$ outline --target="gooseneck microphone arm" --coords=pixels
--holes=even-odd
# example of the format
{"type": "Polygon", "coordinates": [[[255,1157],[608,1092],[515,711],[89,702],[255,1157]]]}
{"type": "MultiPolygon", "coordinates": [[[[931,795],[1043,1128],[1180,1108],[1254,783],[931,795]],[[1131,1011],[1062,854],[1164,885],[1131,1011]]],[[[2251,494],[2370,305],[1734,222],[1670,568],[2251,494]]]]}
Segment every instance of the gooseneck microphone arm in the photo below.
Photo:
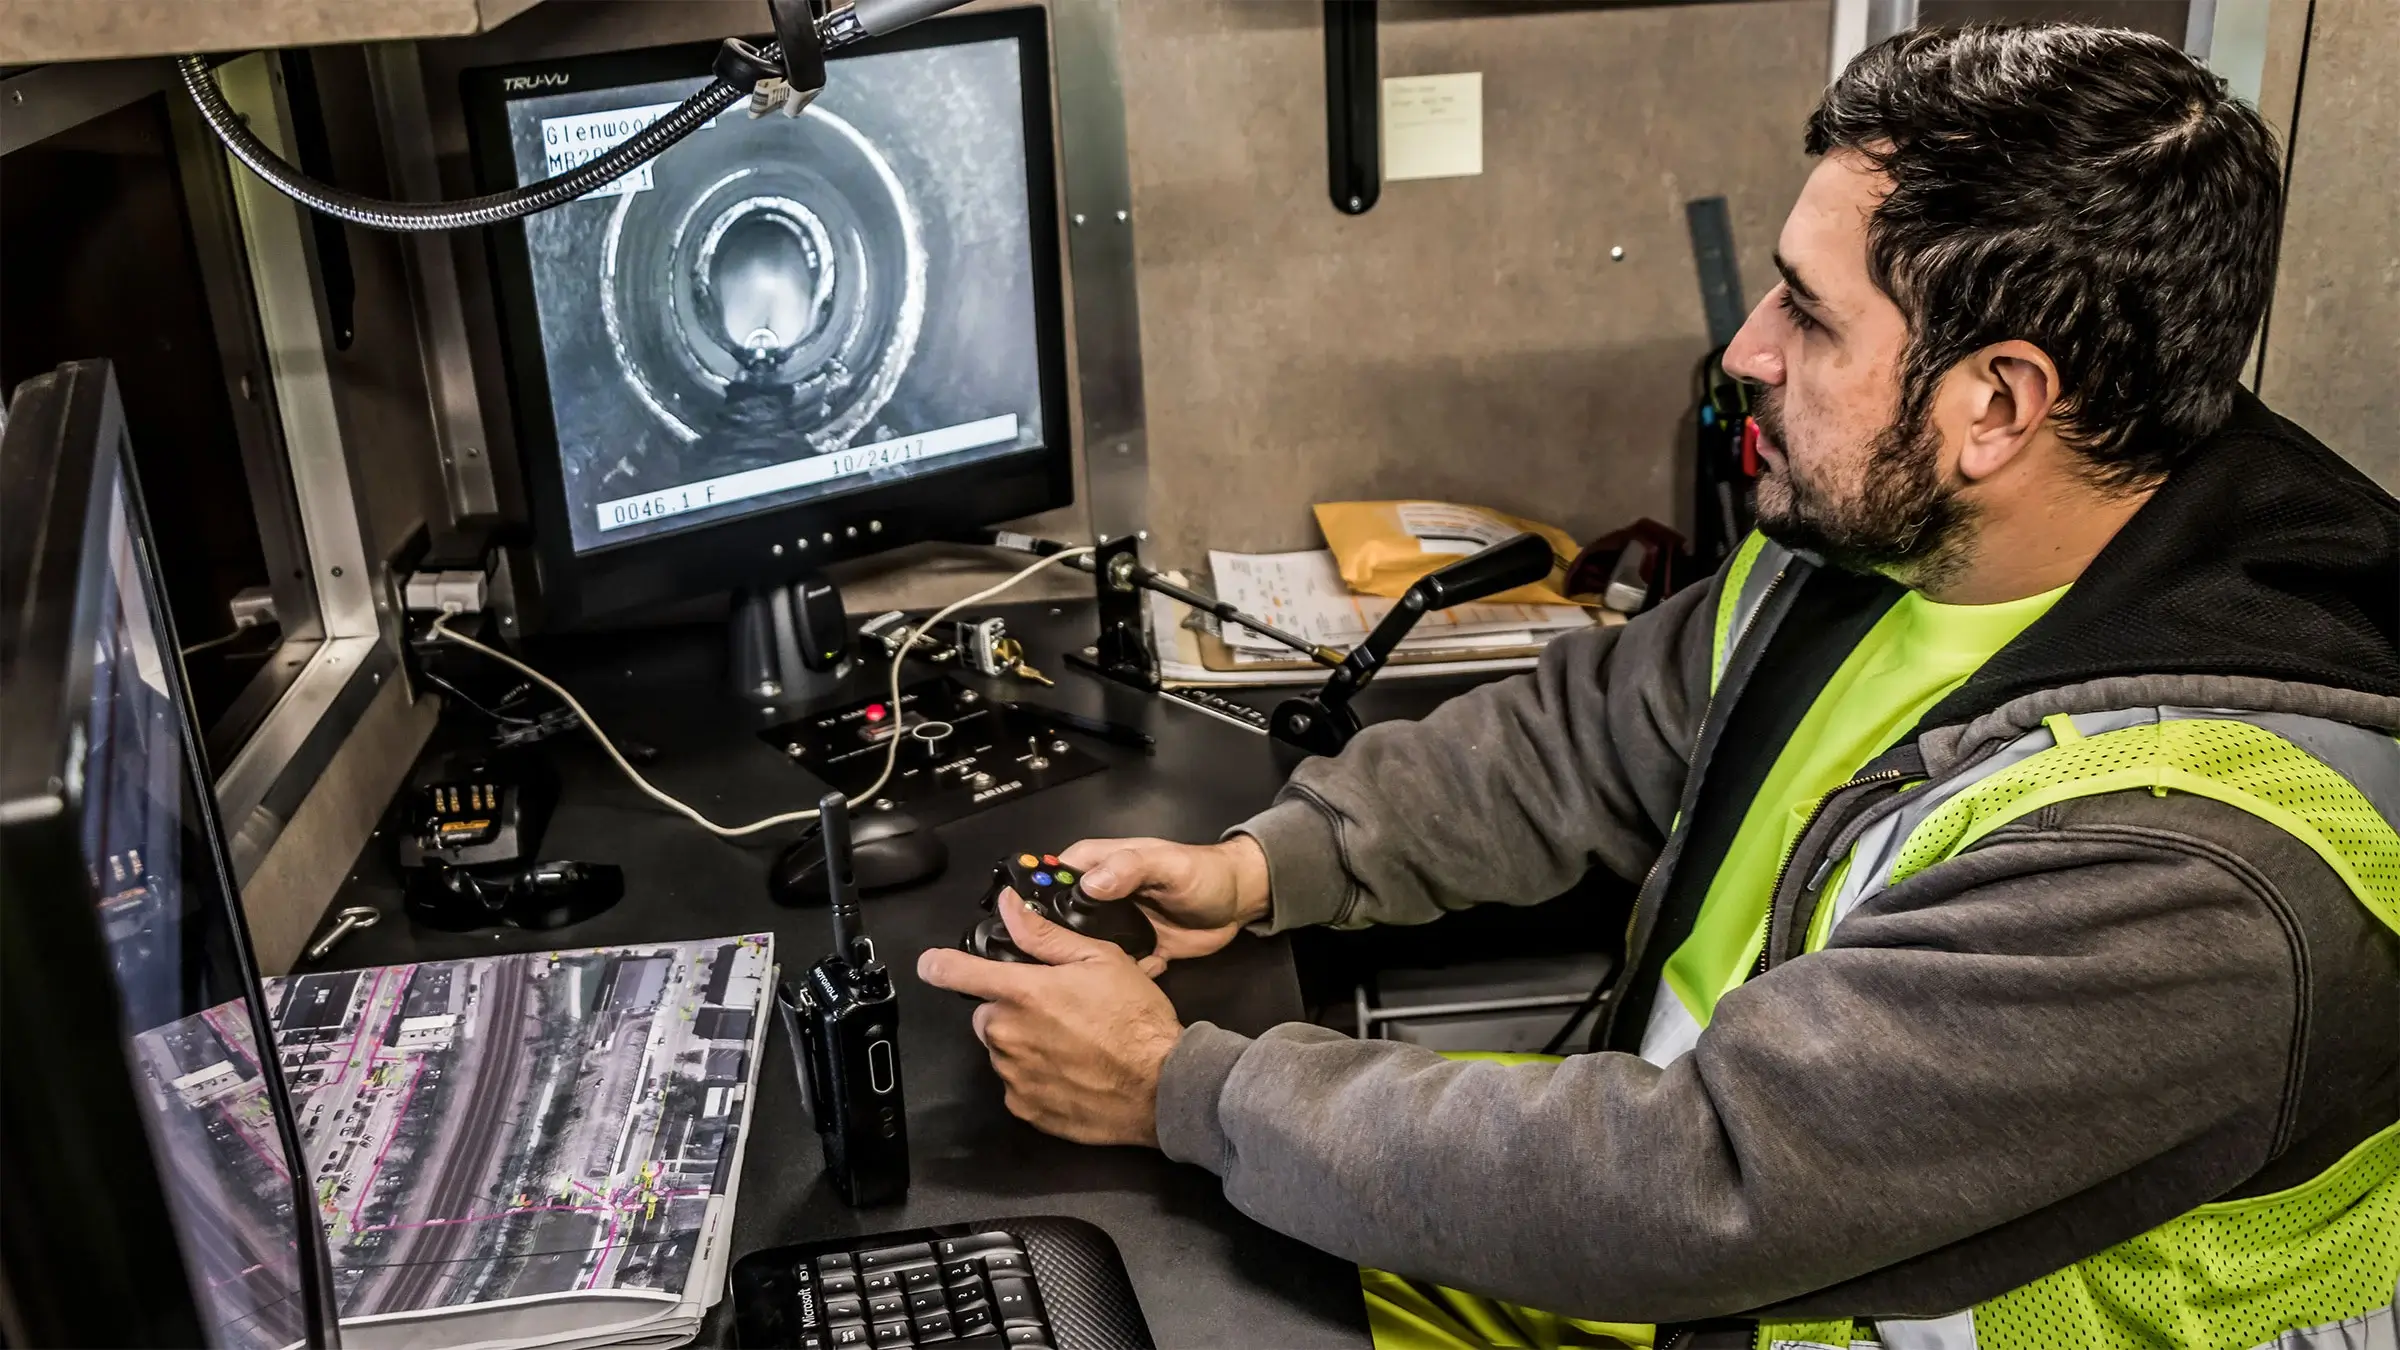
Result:
{"type": "Polygon", "coordinates": [[[453,202],[415,203],[375,199],[319,182],[287,163],[255,135],[225,99],[205,58],[195,55],[178,59],[180,80],[205,121],[230,154],[275,189],[312,210],[366,228],[398,232],[446,231],[508,222],[572,201],[633,171],[746,98],[762,111],[779,102],[787,112],[796,113],[824,87],[824,54],[893,31],[957,6],[965,0],[861,0],[820,14],[812,0],[768,0],[778,39],[762,48],[728,38],[716,63],[716,78],[673,110],[610,152],[564,173],[509,191],[453,202]]]}

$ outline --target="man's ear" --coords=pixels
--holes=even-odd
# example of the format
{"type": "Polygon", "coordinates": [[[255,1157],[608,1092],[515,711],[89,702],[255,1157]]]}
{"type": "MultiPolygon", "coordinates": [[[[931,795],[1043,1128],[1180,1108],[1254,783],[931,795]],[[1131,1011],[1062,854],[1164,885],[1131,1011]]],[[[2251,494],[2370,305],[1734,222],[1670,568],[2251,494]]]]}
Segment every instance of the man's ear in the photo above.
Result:
{"type": "Polygon", "coordinates": [[[2056,365],[2038,346],[2019,340],[2011,340],[1985,347],[1960,365],[1966,386],[1966,416],[1957,472],[1970,482],[1989,478],[2017,460],[2049,424],[2062,392],[2056,365]]]}

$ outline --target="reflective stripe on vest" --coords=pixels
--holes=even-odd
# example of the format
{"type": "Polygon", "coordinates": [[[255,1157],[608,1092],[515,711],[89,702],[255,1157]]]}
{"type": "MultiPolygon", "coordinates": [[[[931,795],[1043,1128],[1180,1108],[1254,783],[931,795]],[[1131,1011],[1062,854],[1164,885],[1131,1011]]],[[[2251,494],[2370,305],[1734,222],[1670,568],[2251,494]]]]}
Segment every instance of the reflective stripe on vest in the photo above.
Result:
{"type": "MultiPolygon", "coordinates": [[[[1791,551],[1754,531],[1742,544],[1727,567],[1718,598],[1713,637],[1710,694],[1713,700],[1733,654],[1754,624],[1776,579],[1785,571],[1794,556],[1791,551]]],[[[1639,1051],[1641,1058],[1663,1067],[1688,1052],[1697,1041],[1702,1027],[1661,974],[1639,1051]]]]}
{"type": "MultiPolygon", "coordinates": [[[[2200,1206],[2148,1232],[1975,1307],[1932,1320],[1882,1320],[1873,1341],[1844,1321],[1761,1325],[1759,1346],[1849,1347],[1855,1340],[1896,1350],[2030,1350],[2059,1344],[2129,1350],[2400,1350],[2400,1125],[2394,1123],[2314,1178],[2280,1193],[2200,1206]]],[[[2283,829],[2318,853],[2377,920],[2400,932],[2400,742],[2358,727],[2290,715],[2168,707],[2054,718],[1952,780],[1920,790],[1854,844],[1847,876],[1812,927],[1807,950],[1818,950],[1858,903],[1964,850],[1996,829],[2059,801],[2121,790],[2179,791],[2227,802],[2283,829]]]]}
{"type": "Polygon", "coordinates": [[[1783,572],[1793,557],[1791,551],[1755,532],[1747,538],[1729,563],[1719,594],[1713,633],[1710,690],[1712,697],[1733,654],[1757,616],[1774,581],[1783,572]]]}

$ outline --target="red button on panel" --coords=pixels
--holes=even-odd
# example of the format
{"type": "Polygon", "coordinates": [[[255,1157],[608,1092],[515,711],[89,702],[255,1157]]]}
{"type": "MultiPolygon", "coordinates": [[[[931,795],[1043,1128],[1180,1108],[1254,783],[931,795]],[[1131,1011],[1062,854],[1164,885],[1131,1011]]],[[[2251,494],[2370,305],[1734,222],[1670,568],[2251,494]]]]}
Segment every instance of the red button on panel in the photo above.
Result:
{"type": "Polygon", "coordinates": [[[871,723],[879,723],[885,720],[889,712],[883,703],[869,703],[864,711],[864,717],[871,723]]]}
{"type": "Polygon", "coordinates": [[[1044,863],[1050,866],[1055,867],[1060,865],[1060,861],[1056,856],[1044,854],[1042,860],[1044,863]]]}

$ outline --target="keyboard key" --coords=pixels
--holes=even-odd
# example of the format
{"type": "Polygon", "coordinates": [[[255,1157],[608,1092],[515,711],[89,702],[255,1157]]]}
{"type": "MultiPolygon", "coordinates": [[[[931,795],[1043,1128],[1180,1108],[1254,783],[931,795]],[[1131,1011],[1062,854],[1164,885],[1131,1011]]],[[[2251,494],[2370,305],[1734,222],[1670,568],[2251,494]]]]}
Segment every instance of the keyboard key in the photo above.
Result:
{"type": "Polygon", "coordinates": [[[950,1283],[946,1288],[953,1309],[963,1304],[984,1301],[988,1296],[988,1287],[979,1275],[964,1280],[950,1283]]]}
{"type": "Polygon", "coordinates": [[[846,1271],[838,1274],[822,1274],[817,1279],[817,1287],[820,1294],[830,1298],[860,1294],[861,1287],[858,1275],[846,1271]]]}
{"type": "Polygon", "coordinates": [[[823,1319],[828,1322],[853,1321],[866,1321],[864,1303],[856,1296],[845,1296],[825,1300],[823,1304],[823,1319]]]}
{"type": "Polygon", "coordinates": [[[844,1323],[828,1327],[826,1344],[835,1347],[862,1347],[870,1344],[870,1333],[865,1323],[844,1323]]]}
{"type": "Polygon", "coordinates": [[[867,1304],[867,1321],[882,1322],[905,1316],[908,1304],[902,1294],[894,1294],[876,1296],[867,1304]]]}
{"type": "Polygon", "coordinates": [[[821,1275],[828,1275],[849,1272],[852,1268],[851,1256],[845,1252],[836,1252],[817,1256],[814,1261],[815,1268],[821,1275]]]}
{"type": "Polygon", "coordinates": [[[974,1280],[982,1271],[981,1259],[969,1258],[947,1262],[938,1269],[941,1281],[954,1283],[974,1280]]]}
{"type": "Polygon", "coordinates": [[[1025,1255],[1018,1252],[993,1252],[983,1258],[984,1269],[992,1276],[1004,1275],[1029,1276],[1030,1266],[1025,1255]]]}
{"type": "Polygon", "coordinates": [[[903,1290],[911,1294],[924,1291],[939,1291],[942,1282],[939,1272],[932,1266],[909,1267],[900,1271],[903,1290]]]}
{"type": "Polygon", "coordinates": [[[1006,1344],[1014,1350],[1051,1350],[1047,1329],[1037,1326],[1007,1328],[1004,1333],[1006,1344]]]}
{"type": "Polygon", "coordinates": [[[991,1332],[995,1326],[992,1308],[987,1305],[978,1304],[967,1307],[955,1309],[953,1313],[953,1327],[961,1337],[991,1332]]]}
{"type": "Polygon", "coordinates": [[[912,1314],[917,1315],[946,1311],[946,1305],[943,1293],[938,1287],[934,1289],[910,1292],[906,1297],[907,1310],[912,1314]]]}
{"type": "Polygon", "coordinates": [[[936,1312],[918,1316],[914,1321],[919,1344],[951,1340],[955,1334],[950,1314],[946,1312],[936,1312]]]}
{"type": "Polygon", "coordinates": [[[913,1344],[913,1330],[905,1319],[874,1323],[873,1330],[873,1343],[880,1350],[890,1347],[905,1347],[913,1344]]]}
{"type": "Polygon", "coordinates": [[[867,1294],[874,1295],[900,1292],[901,1288],[899,1273],[889,1268],[866,1275],[864,1281],[864,1289],[867,1294]]]}
{"type": "Polygon", "coordinates": [[[931,1263],[933,1255],[930,1245],[926,1242],[857,1252],[857,1267],[863,1272],[872,1272],[880,1269],[918,1263],[931,1263]]]}
{"type": "Polygon", "coordinates": [[[993,1304],[1004,1327],[1039,1324],[1040,1310],[1030,1281],[1015,1277],[994,1277],[991,1282],[993,1304]]]}
{"type": "Polygon", "coordinates": [[[996,1250],[1022,1251],[1021,1245],[1010,1235],[1002,1232],[988,1232],[957,1238],[939,1240],[935,1245],[941,1260],[952,1261],[996,1250]]]}

